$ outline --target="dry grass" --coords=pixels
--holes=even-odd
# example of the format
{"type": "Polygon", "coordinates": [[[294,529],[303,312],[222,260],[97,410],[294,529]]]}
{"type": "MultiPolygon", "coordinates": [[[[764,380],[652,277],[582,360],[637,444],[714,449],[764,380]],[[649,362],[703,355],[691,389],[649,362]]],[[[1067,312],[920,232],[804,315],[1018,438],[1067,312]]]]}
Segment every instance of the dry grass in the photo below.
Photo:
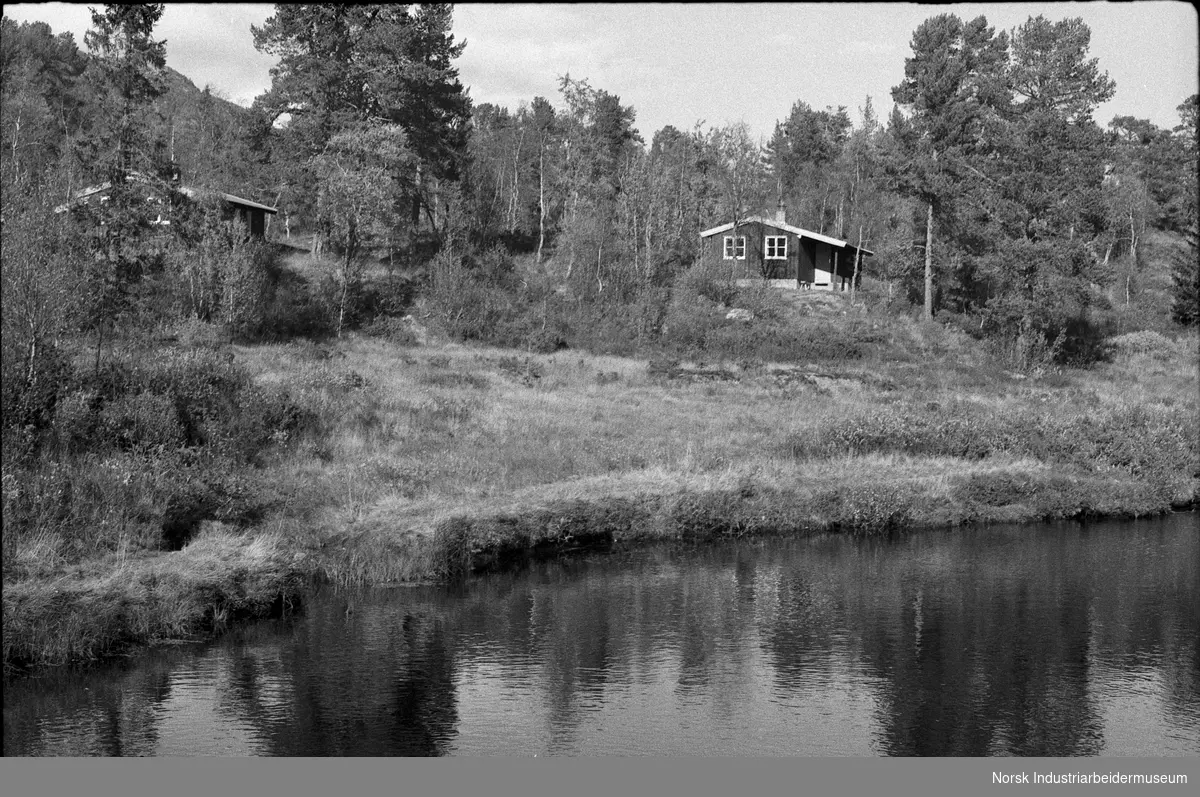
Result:
{"type": "Polygon", "coordinates": [[[262,462],[262,478],[286,498],[263,525],[236,533],[214,526],[180,552],[125,557],[120,550],[65,572],[53,530],[27,537],[13,555],[44,565],[4,589],[5,666],[92,659],[137,643],[209,632],[239,613],[261,613],[297,590],[302,575],[349,583],[383,583],[439,579],[503,563],[508,557],[632,543],[644,538],[698,541],[729,536],[837,529],[860,534],[884,534],[907,528],[1068,517],[1149,514],[1196,496],[1196,335],[1165,346],[1158,341],[1126,346],[1107,365],[1035,378],[1005,372],[959,332],[902,320],[888,328],[889,347],[913,352],[911,358],[858,360],[851,366],[730,366],[730,381],[691,381],[655,375],[644,361],[567,352],[550,355],[442,344],[407,348],[352,334],[336,344],[289,344],[237,347],[236,357],[260,385],[284,388],[309,420],[262,462]],[[832,448],[798,456],[795,441],[815,441],[880,414],[926,416],[921,446],[942,434],[941,417],[1014,419],[1014,435],[1024,428],[1073,429],[1094,418],[1144,417],[1160,431],[1181,418],[1192,469],[1169,477],[1146,468],[1112,459],[1044,458],[1017,447],[964,457],[896,448],[832,448]]]}
{"type": "Polygon", "coordinates": [[[299,595],[304,567],[301,556],[286,550],[279,535],[240,536],[212,523],[199,537],[181,551],[156,556],[92,561],[51,579],[29,579],[6,584],[3,593],[3,642],[5,669],[89,661],[119,652],[127,647],[207,634],[242,616],[260,614],[299,595]]]}
{"type": "MultiPolygon", "coordinates": [[[[485,566],[500,552],[546,546],[555,524],[582,525],[599,538],[620,542],[635,517],[642,534],[675,538],[695,536],[680,517],[682,497],[710,496],[689,509],[698,528],[705,512],[735,524],[739,533],[837,527],[871,532],[903,527],[1109,514],[1144,515],[1193,496],[1196,482],[1188,472],[1165,487],[1140,482],[1128,468],[1104,469],[1086,462],[1046,462],[1018,453],[967,458],[848,452],[798,460],[787,453],[786,440],[813,439],[891,406],[902,418],[906,408],[966,408],[983,415],[1069,425],[1086,416],[1112,416],[1139,406],[1196,418],[1196,375],[1186,339],[1167,357],[1132,351],[1097,369],[1033,379],[1000,371],[960,333],[911,321],[891,329],[897,343],[928,356],[922,364],[864,361],[851,367],[732,369],[737,381],[691,383],[652,375],[643,361],[565,352],[549,355],[448,345],[397,349],[374,339],[350,338],[318,365],[325,385],[308,398],[337,419],[324,433],[319,449],[279,463],[281,475],[312,498],[311,520],[325,575],[346,582],[416,580],[445,575],[449,568],[485,566]]],[[[239,350],[239,359],[263,380],[306,385],[314,366],[293,348],[268,346],[239,350]]]]}

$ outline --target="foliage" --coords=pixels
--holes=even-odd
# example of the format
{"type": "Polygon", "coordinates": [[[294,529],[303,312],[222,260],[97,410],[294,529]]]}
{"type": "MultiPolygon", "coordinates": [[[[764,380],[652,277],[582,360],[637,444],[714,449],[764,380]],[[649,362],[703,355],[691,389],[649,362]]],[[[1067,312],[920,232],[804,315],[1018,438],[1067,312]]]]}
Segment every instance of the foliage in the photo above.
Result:
{"type": "Polygon", "coordinates": [[[1172,318],[1181,325],[1187,327],[1200,325],[1200,250],[1198,250],[1196,232],[1192,231],[1187,240],[1187,249],[1176,255],[1172,273],[1174,288],[1172,299],[1172,318]]]}
{"type": "Polygon", "coordinates": [[[86,102],[80,79],[86,66],[86,58],[78,49],[70,32],[55,35],[45,23],[17,23],[7,16],[0,20],[0,108],[0,137],[5,155],[5,167],[0,177],[6,189],[24,182],[37,181],[43,173],[61,160],[68,150],[70,137],[80,128],[86,102]]]}
{"type": "MultiPolygon", "coordinates": [[[[101,97],[100,110],[104,116],[88,137],[81,141],[81,154],[93,175],[106,178],[116,183],[122,181],[134,170],[149,172],[155,167],[153,142],[147,139],[149,128],[147,115],[151,101],[164,92],[165,42],[151,39],[153,28],[162,16],[163,4],[108,4],[103,12],[92,10],[92,27],[85,35],[85,43],[94,57],[88,64],[101,97]]],[[[120,208],[120,212],[128,212],[129,208],[120,208]]]]}
{"type": "Polygon", "coordinates": [[[352,312],[360,291],[365,257],[372,248],[387,240],[397,220],[396,206],[402,197],[413,193],[415,159],[408,147],[404,132],[398,125],[366,126],[344,131],[331,138],[323,153],[313,160],[321,182],[317,210],[318,221],[335,250],[341,252],[341,267],[336,276],[339,298],[335,333],[340,336],[346,321],[348,306],[352,312]]]}
{"type": "Polygon", "coordinates": [[[263,333],[273,287],[274,256],[269,246],[250,237],[243,223],[226,219],[220,200],[210,198],[202,201],[190,220],[179,219],[177,227],[186,229],[187,240],[172,248],[169,257],[172,275],[177,281],[184,315],[203,322],[220,323],[232,338],[249,339],[263,333]]]}
{"type": "MultiPolygon", "coordinates": [[[[399,126],[421,166],[422,180],[407,185],[414,227],[421,207],[434,210],[437,182],[457,179],[465,150],[470,101],[451,62],[463,51],[450,32],[452,7],[436,4],[409,7],[394,5],[280,4],[263,26],[253,28],[256,48],[280,57],[270,90],[255,101],[272,121],[286,115],[290,120],[282,130],[268,133],[282,141],[281,159],[301,166],[322,153],[330,139],[347,128],[366,123],[399,126]]],[[[291,171],[297,189],[292,194],[298,208],[305,208],[304,195],[316,196],[318,174],[300,167],[291,171]]]]}
{"type": "Polygon", "coordinates": [[[773,137],[767,148],[771,169],[776,181],[779,200],[789,205],[795,217],[794,221],[822,234],[830,226],[839,234],[843,225],[840,211],[841,203],[833,201],[840,188],[840,175],[831,167],[840,159],[850,135],[851,122],[844,106],[834,110],[815,111],[805,102],[797,100],[786,120],[777,123],[773,137]]]}
{"type": "Polygon", "coordinates": [[[794,437],[784,445],[797,458],[827,457],[839,453],[894,453],[912,456],[945,456],[976,460],[992,456],[1030,457],[1046,462],[1075,466],[1094,472],[1119,469],[1138,477],[1169,482],[1194,467],[1196,454],[1190,440],[1195,437],[1196,419],[1188,408],[1117,407],[1098,412],[1071,414],[1030,413],[1025,408],[1011,407],[996,413],[965,403],[935,407],[915,405],[880,408],[812,434],[794,437]]]}

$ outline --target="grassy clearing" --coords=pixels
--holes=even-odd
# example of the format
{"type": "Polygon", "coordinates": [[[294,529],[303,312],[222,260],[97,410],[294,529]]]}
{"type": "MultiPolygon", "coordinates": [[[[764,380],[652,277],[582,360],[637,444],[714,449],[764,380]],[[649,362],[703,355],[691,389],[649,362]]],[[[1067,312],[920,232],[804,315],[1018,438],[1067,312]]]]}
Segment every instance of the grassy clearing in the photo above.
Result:
{"type": "Polygon", "coordinates": [[[690,380],[687,374],[713,371],[678,363],[670,379],[637,360],[562,352],[549,356],[447,345],[397,350],[372,339],[352,339],[313,372],[300,351],[286,346],[239,350],[239,358],[264,380],[286,384],[314,372],[328,385],[310,396],[331,421],[308,457],[281,460],[278,473],[312,498],[305,529],[292,542],[314,548],[322,575],[338,581],[373,583],[441,578],[533,552],[630,542],[644,537],[688,540],[757,533],[836,529],[873,534],[914,527],[1094,516],[1139,516],[1195,500],[1197,463],[1196,338],[1125,343],[1112,361],[1087,371],[1052,372],[1036,378],[999,369],[986,352],[952,331],[901,320],[883,332],[887,344],[925,353],[921,365],[881,358],[862,358],[850,366],[777,366],[760,363],[718,366],[728,378],[690,380]]]}
{"type": "MultiPolygon", "coordinates": [[[[232,348],[236,364],[252,376],[246,395],[266,397],[292,420],[248,461],[236,485],[210,491],[235,509],[236,525],[202,524],[202,535],[177,552],[113,543],[88,555],[63,545],[49,516],[24,535],[5,535],[5,667],[95,658],[129,644],[186,636],[217,628],[236,614],[267,611],[308,576],[347,584],[441,580],[534,554],[658,539],[697,541],[753,534],[837,530],[859,534],[886,534],[910,528],[1079,517],[1147,515],[1195,501],[1199,492],[1197,338],[1135,333],[1113,340],[1113,359],[1087,370],[1016,372],[961,332],[904,318],[864,321],[872,340],[854,360],[777,364],[752,361],[659,364],[566,351],[545,355],[442,343],[403,346],[354,334],[335,344],[287,343],[232,348]]],[[[123,528],[159,523],[165,499],[140,506],[92,502],[98,520],[123,528]]],[[[127,483],[141,475],[96,467],[88,478],[127,483]]]]}

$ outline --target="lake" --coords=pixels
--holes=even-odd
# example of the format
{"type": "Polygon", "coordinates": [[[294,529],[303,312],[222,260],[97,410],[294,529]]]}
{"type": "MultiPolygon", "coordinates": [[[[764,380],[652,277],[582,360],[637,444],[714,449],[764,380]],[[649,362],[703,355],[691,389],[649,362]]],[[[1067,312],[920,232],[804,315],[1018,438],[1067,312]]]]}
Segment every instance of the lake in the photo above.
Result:
{"type": "Polygon", "coordinates": [[[880,541],[836,536],[757,539],[697,548],[667,545],[531,563],[519,571],[482,575],[460,585],[360,590],[316,589],[298,616],[241,626],[213,643],[160,648],[82,672],[61,671],[5,683],[3,740],[5,755],[168,756],[685,755],[720,756],[1200,756],[1200,513],[1138,521],[986,528],[916,533],[880,541]]]}

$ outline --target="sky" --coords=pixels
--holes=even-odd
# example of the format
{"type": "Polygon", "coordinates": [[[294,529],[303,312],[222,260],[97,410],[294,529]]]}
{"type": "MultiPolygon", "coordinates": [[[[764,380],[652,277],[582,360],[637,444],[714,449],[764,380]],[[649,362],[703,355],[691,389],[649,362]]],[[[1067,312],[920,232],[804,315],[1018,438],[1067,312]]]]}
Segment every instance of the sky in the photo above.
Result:
{"type": "MultiPolygon", "coordinates": [[[[856,125],[868,94],[878,115],[885,118],[892,108],[890,89],[901,81],[913,31],[925,18],[949,12],[968,20],[983,14],[997,30],[1011,30],[1038,13],[1053,21],[1080,16],[1092,31],[1090,54],[1117,84],[1114,98],[1097,109],[1094,117],[1104,126],[1116,115],[1130,115],[1169,129],[1180,123],[1176,107],[1199,89],[1197,11],[1187,2],[1155,0],[1135,3],[976,3],[945,5],[905,3],[672,4],[462,4],[455,7],[453,33],[468,45],[456,64],[473,100],[515,108],[541,95],[559,107],[558,78],[566,74],[616,95],[636,109],[636,126],[647,142],[666,124],[688,131],[699,121],[707,127],[745,121],[756,138],[765,141],[797,100],[816,108],[846,106],[856,125]]],[[[270,85],[269,71],[276,59],[255,50],[249,26],[263,23],[273,12],[273,5],[168,3],[154,34],[167,42],[167,63],[202,88],[208,84],[232,101],[247,105],[270,85]]],[[[91,20],[87,4],[46,3],[4,5],[3,13],[17,21],[46,21],[55,32],[72,32],[80,47],[91,20]]]]}

